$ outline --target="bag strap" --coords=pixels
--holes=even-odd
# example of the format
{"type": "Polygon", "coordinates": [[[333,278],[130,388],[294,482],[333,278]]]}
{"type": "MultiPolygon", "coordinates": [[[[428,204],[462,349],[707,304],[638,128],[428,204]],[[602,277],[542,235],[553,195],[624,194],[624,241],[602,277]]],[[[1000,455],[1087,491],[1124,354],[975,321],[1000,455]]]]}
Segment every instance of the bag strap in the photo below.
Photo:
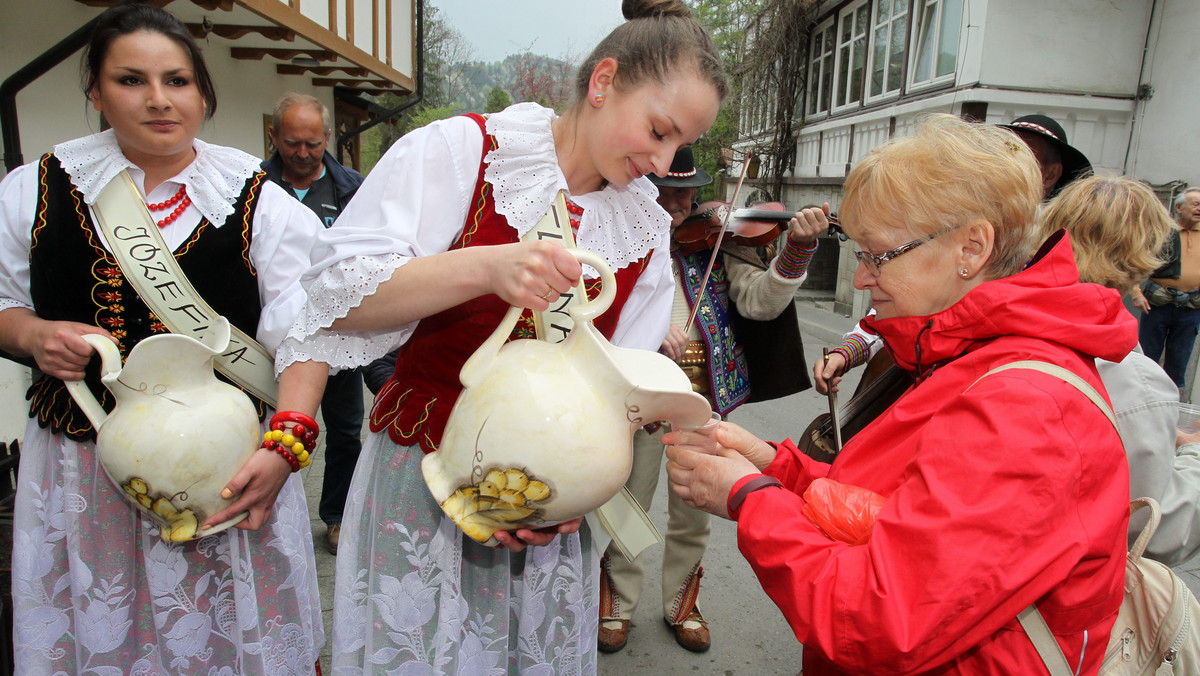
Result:
{"type": "Polygon", "coordinates": [[[1051,676],[1075,676],[1071,669],[1062,650],[1035,604],[1031,604],[1017,615],[1017,619],[1023,627],[1048,670],[1051,676]]]}
{"type": "Polygon", "coordinates": [[[1010,369],[1019,368],[1038,371],[1055,376],[1078,389],[1094,403],[1106,416],[1120,435],[1120,432],[1116,418],[1111,408],[1099,393],[1086,381],[1076,374],[1061,366],[1037,360],[1022,360],[1003,365],[990,370],[974,382],[968,389],[989,375],[1010,369]]]}
{"type": "MultiPolygon", "coordinates": [[[[1065,656],[1035,603],[1031,604],[1017,615],[1018,622],[1022,625],[1042,660],[1052,676],[1075,676],[1065,656]]],[[[1104,413],[1119,435],[1120,431],[1112,409],[1094,387],[1076,374],[1059,365],[1033,360],[1023,360],[1000,366],[989,371],[974,382],[972,386],[987,376],[1001,371],[1018,368],[1034,370],[1055,376],[1082,392],[1104,413]]],[[[1157,527],[1160,512],[1152,499],[1142,498],[1131,503],[1131,510],[1147,504],[1152,508],[1151,522],[1139,537],[1134,546],[1139,558],[1157,527]]],[[[1134,557],[1132,549],[1129,556],[1134,557]]]]}

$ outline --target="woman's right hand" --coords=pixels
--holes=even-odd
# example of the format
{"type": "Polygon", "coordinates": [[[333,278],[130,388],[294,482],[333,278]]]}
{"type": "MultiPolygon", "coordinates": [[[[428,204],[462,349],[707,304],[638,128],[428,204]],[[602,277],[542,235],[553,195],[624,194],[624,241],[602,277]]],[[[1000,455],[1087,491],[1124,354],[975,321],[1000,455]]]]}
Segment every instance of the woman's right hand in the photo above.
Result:
{"type": "Polygon", "coordinates": [[[570,251],[562,245],[545,241],[538,241],[496,246],[495,250],[499,255],[487,258],[485,273],[491,290],[509,304],[541,311],[546,309],[565,292],[575,285],[582,275],[582,266],[570,251]]]}
{"type": "Polygon", "coordinates": [[[751,462],[760,472],[774,461],[777,452],[775,447],[736,424],[725,422],[699,430],[672,430],[663,435],[662,443],[667,446],[676,446],[688,450],[711,455],[723,455],[727,451],[735,451],[751,462]]]}
{"type": "Polygon", "coordinates": [[[28,325],[32,330],[27,334],[27,338],[21,340],[30,355],[35,359],[39,369],[48,375],[66,381],[78,381],[84,378],[85,369],[91,359],[94,348],[81,337],[90,333],[102,335],[116,342],[109,332],[99,327],[81,323],[66,321],[49,321],[40,319],[28,325]]]}
{"type": "Polygon", "coordinates": [[[813,369],[814,384],[818,393],[825,395],[832,391],[837,393],[839,384],[846,369],[846,358],[839,352],[830,352],[827,357],[816,362],[813,369]]]}

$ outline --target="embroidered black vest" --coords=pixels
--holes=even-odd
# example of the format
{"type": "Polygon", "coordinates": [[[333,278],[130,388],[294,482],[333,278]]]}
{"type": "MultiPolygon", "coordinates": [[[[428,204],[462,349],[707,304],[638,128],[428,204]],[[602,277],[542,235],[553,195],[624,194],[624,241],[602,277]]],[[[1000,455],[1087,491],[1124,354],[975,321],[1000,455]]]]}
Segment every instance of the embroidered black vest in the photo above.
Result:
{"type": "MultiPolygon", "coordinates": [[[[168,333],[168,329],[153,315],[126,279],[115,259],[101,244],[88,208],[56,158],[48,153],[39,162],[39,190],[30,251],[30,290],[36,314],[45,320],[81,322],[105,328],[117,341],[123,360],[139,341],[157,333],[168,333]]],[[[261,310],[256,273],[249,257],[253,218],[265,174],[260,172],[248,179],[226,223],[217,229],[205,218],[173,255],[201,298],[248,335],[255,335],[261,310]]],[[[93,428],[66,390],[62,381],[42,374],[26,394],[38,423],[78,441],[95,439],[93,428]]],[[[107,411],[116,403],[99,378],[99,359],[93,359],[87,370],[86,384],[107,411]]],[[[266,411],[265,404],[251,396],[262,417],[266,411]]]]}

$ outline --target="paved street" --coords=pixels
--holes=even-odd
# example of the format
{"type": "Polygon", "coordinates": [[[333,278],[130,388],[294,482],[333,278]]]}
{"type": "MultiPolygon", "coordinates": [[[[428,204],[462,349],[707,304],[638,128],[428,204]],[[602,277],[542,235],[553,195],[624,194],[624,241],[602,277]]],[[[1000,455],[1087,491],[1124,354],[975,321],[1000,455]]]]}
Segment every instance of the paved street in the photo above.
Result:
{"type": "MultiPolygon", "coordinates": [[[[713,649],[700,655],[679,648],[662,620],[658,600],[658,574],[662,547],[656,547],[647,553],[645,593],[633,621],[629,643],[622,652],[600,656],[600,673],[615,676],[682,674],[721,674],[725,676],[793,676],[800,671],[801,648],[778,610],[761,589],[750,568],[737,550],[734,523],[714,518],[709,551],[705,559],[700,607],[709,621],[713,638],[713,649]]],[[[729,418],[766,439],[777,440],[800,433],[814,417],[828,410],[825,398],[810,390],[787,398],[742,407],[729,418]]],[[[824,300],[802,299],[797,302],[808,363],[820,358],[822,347],[833,347],[854,321],[832,313],[824,300]]],[[[318,452],[305,480],[309,503],[327,637],[331,628],[334,558],[324,549],[324,527],[316,513],[323,470],[323,454],[318,452]]],[[[666,479],[663,473],[650,514],[660,528],[665,530],[666,479]]],[[[1200,592],[1200,558],[1176,569],[1194,592],[1200,592]]],[[[852,392],[857,382],[857,371],[848,377],[843,391],[852,392]]],[[[320,659],[329,674],[329,640],[320,659]]]]}

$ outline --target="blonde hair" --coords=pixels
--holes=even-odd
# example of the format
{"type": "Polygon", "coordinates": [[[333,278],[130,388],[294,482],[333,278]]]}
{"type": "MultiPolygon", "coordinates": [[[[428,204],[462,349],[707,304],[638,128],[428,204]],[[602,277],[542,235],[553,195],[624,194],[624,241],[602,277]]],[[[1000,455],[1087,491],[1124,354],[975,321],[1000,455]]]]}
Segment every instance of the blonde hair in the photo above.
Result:
{"type": "Polygon", "coordinates": [[[1029,148],[1012,132],[1004,128],[965,121],[953,115],[937,114],[922,119],[913,137],[894,138],[872,150],[847,176],[840,214],[843,221],[851,225],[882,221],[906,227],[914,238],[936,233],[951,227],[962,226],[981,219],[993,225],[994,233],[993,251],[984,274],[993,279],[1014,274],[1022,269],[1034,244],[1032,226],[1043,191],[1039,165],[1029,148]]]}
{"type": "Polygon", "coordinates": [[[1154,192],[1142,182],[1124,177],[1093,176],[1072,182],[1049,203],[1041,216],[1040,233],[1046,237],[1060,229],[1066,229],[1070,236],[1081,280],[1099,284],[1127,293],[1144,278],[1164,263],[1159,255],[1175,226],[1168,212],[1154,192]]]}

